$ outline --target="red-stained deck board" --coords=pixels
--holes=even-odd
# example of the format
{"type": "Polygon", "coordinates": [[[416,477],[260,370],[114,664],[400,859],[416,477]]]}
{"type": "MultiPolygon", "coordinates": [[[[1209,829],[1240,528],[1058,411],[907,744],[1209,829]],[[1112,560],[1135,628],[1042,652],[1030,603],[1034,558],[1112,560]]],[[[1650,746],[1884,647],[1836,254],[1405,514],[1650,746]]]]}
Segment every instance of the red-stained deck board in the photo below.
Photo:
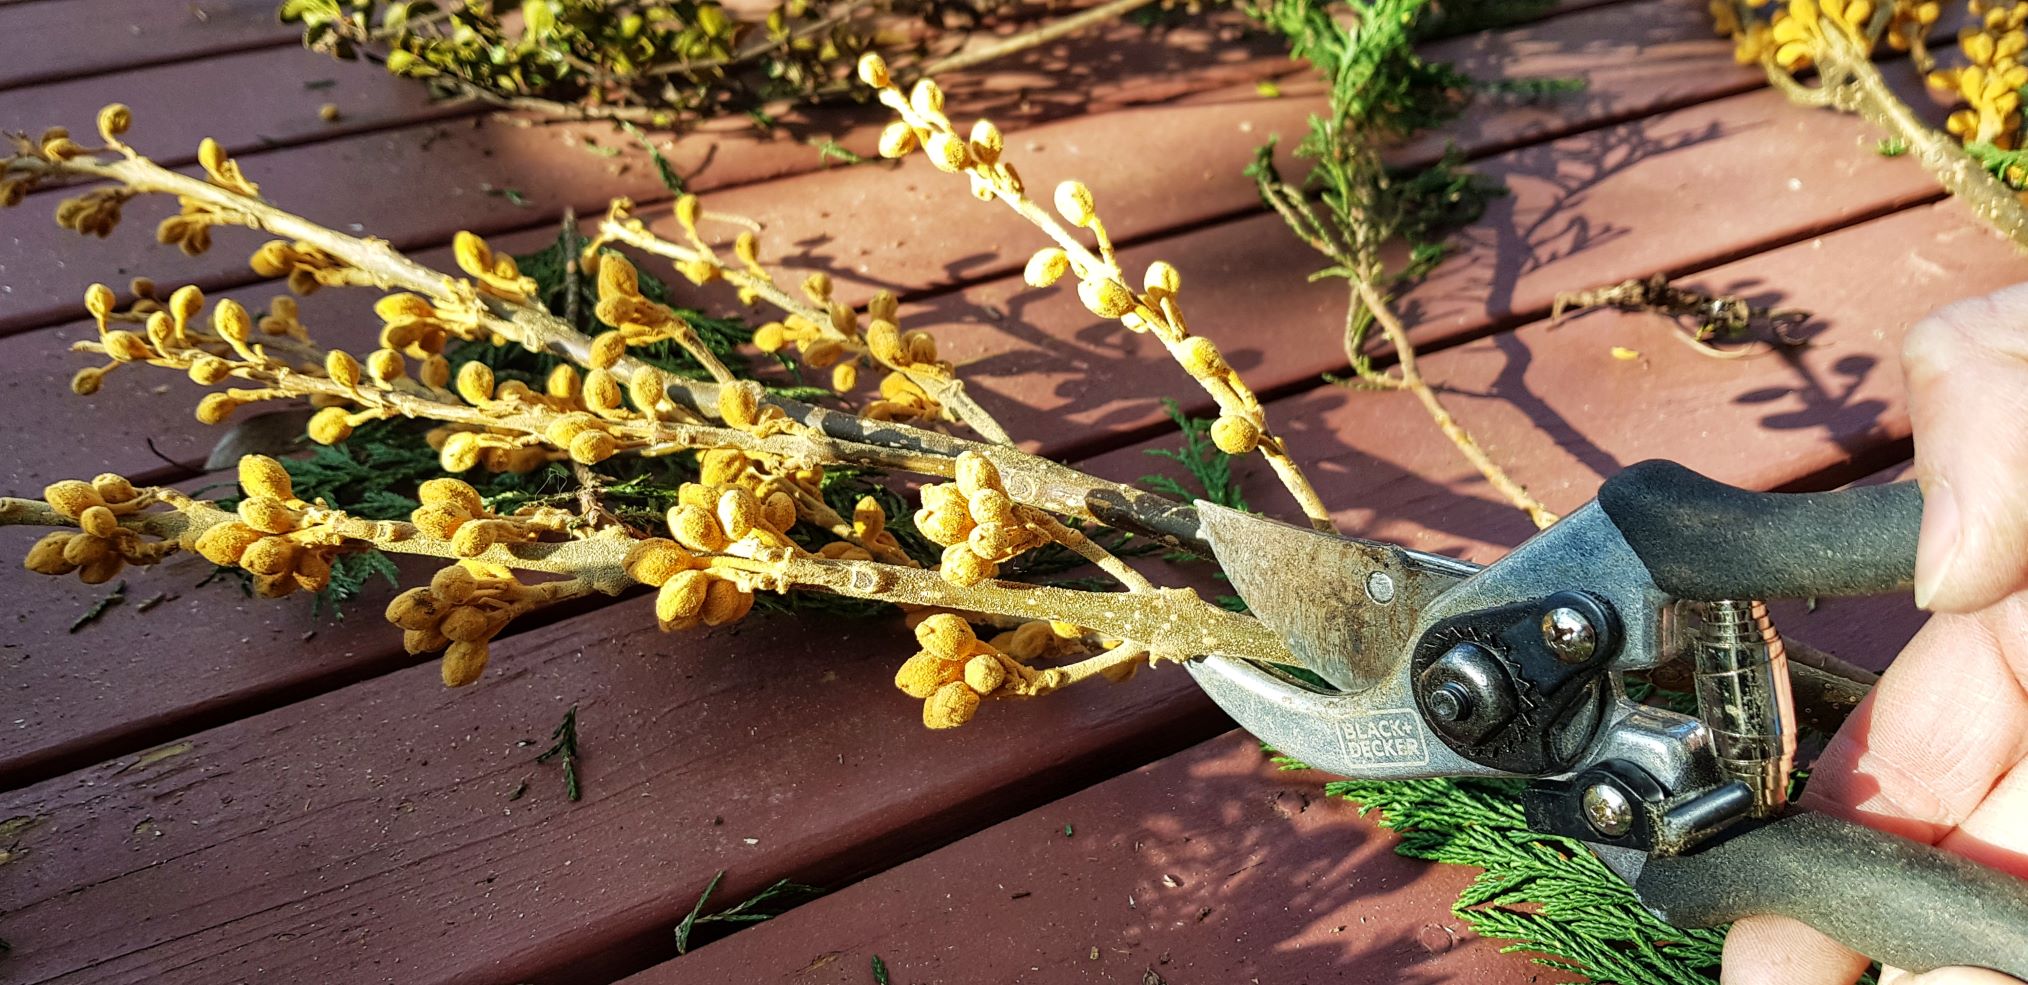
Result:
{"type": "MultiPolygon", "coordinates": [[[[190,0],[176,3],[163,0],[71,0],[59,3],[30,3],[0,8],[0,90],[15,89],[38,82],[120,70],[125,67],[170,62],[288,42],[300,34],[294,26],[278,23],[272,0],[190,0]]],[[[16,92],[9,95],[9,101],[33,100],[33,95],[16,92]]]]}
{"type": "MultiPolygon", "coordinates": [[[[911,325],[931,329],[963,367],[965,378],[1017,437],[1063,436],[1046,447],[1055,454],[1123,427],[1145,426],[1157,420],[1159,396],[1175,392],[1176,373],[1154,344],[1097,326],[1066,288],[1035,292],[1005,273],[982,285],[909,305],[911,325]],[[1068,399],[1049,390],[1076,388],[1095,378],[1108,381],[1107,393],[1068,399]]],[[[1125,252],[1134,270],[1157,257],[1179,264],[1191,286],[1187,301],[1195,329],[1232,346],[1231,356],[1256,387],[1269,390],[1307,382],[1338,364],[1335,347],[1296,344],[1256,354],[1233,339],[1257,342],[1262,313],[1273,312],[1263,330],[1308,341],[1342,316],[1343,297],[1334,285],[1306,285],[1287,275],[1318,263],[1269,216],[1195,231],[1125,252]]],[[[70,341],[94,336],[89,323],[74,322],[59,329],[0,339],[0,393],[23,393],[28,412],[61,415],[63,431],[104,436],[87,449],[29,446],[8,459],[0,487],[27,490],[86,469],[140,473],[163,465],[142,439],[152,437],[155,450],[189,466],[201,460],[217,435],[189,417],[198,391],[172,379],[165,388],[141,382],[147,371],[117,374],[91,399],[64,395],[67,379],[85,360],[60,350],[70,341]]],[[[970,200],[962,183],[918,165],[910,172],[863,169],[850,190],[838,189],[843,174],[817,174],[710,197],[712,208],[765,210],[773,217],[763,251],[791,255],[806,241],[810,252],[831,256],[885,247],[881,230],[945,211],[969,223],[1005,212],[970,200]],[[870,210],[885,201],[880,218],[838,227],[856,232],[825,237],[823,225],[843,207],[870,210]],[[827,203],[793,212],[773,203],[793,191],[793,200],[827,203]],[[922,190],[924,200],[904,197],[910,188],[922,190]]],[[[1600,120],[1650,99],[1695,92],[1688,73],[1664,58],[1651,75],[1625,74],[1631,35],[1651,29],[1680,37],[1704,30],[1667,6],[1644,20],[1618,5],[1557,18],[1547,26],[1514,31],[1514,78],[1549,70],[1576,71],[1569,51],[1584,53],[1599,73],[1583,108],[1600,120]]],[[[306,320],[328,345],[354,349],[370,344],[375,328],[358,293],[332,291],[305,302],[306,320]]],[[[1620,277],[1693,263],[1698,255],[1659,230],[1643,241],[1650,248],[1613,251],[1620,277]]],[[[917,292],[946,279],[944,271],[976,245],[944,240],[939,260],[928,245],[908,249],[917,265],[896,271],[900,287],[917,292]]],[[[1479,140],[1532,132],[1543,126],[1539,109],[1485,106],[1467,117],[1479,140]]],[[[1166,200],[1143,203],[1150,227],[1187,225],[1202,203],[1166,200]]],[[[1036,135],[1076,133],[1094,165],[1119,160],[1104,150],[1113,143],[1089,136],[1104,118],[1087,118],[1085,127],[1040,127],[1036,135]]],[[[1833,213],[1852,196],[1797,202],[1784,190],[1775,193],[1811,222],[1833,213]]],[[[1869,174],[1858,195],[1865,201],[1903,196],[1902,187],[1869,174]]],[[[526,251],[548,241],[551,232],[541,229],[496,240],[501,249],[526,251]]],[[[1235,160],[1218,187],[1237,202],[1251,196],[1235,160]]],[[[155,247],[149,270],[176,270],[180,259],[155,247]]],[[[1040,244],[1039,234],[1026,228],[1005,230],[1010,243],[1040,244]]],[[[230,293],[260,305],[277,290],[263,287],[230,293]]],[[[864,284],[845,281],[840,296],[856,298],[871,292],[864,284]]],[[[119,244],[69,244],[71,250],[118,252],[119,244]]],[[[1496,60],[1475,42],[1470,53],[1490,70],[1496,60]]],[[[418,257],[449,270],[447,252],[418,257]]],[[[1754,205],[1757,186],[1747,185],[1738,194],[1754,205]]],[[[245,236],[220,236],[225,245],[252,242],[245,236]]],[[[1482,328],[1482,323],[1445,325],[1447,331],[1482,328]]],[[[1565,128],[1582,125],[1582,116],[1563,120],[1565,128]]],[[[226,257],[245,251],[219,246],[226,257]]]]}
{"type": "Polygon", "coordinates": [[[896,985],[1071,985],[1081,983],[1341,982],[1354,985],[1412,982],[1522,983],[1546,975],[1522,956],[1500,954],[1500,942],[1477,938],[1448,908],[1477,870],[1415,862],[1394,854],[1396,839],[1344,803],[1323,797],[1321,774],[1273,772],[1255,739],[1236,731],[1046,805],[719,942],[624,980],[624,985],[714,985],[718,983],[856,985],[871,981],[870,960],[879,955],[896,985]]]}
{"type": "MultiPolygon", "coordinates": [[[[598,955],[604,972],[667,954],[667,930],[714,870],[729,869],[725,898],[735,899],[783,876],[825,883],[880,868],[964,830],[1076,788],[1110,761],[1207,737],[1217,721],[1178,673],[1154,672],[1126,687],[1083,689],[1030,704],[995,706],[955,735],[919,731],[913,705],[889,690],[893,663],[910,648],[893,626],[767,620],[699,638],[657,636],[638,608],[604,610],[504,642],[488,679],[467,692],[440,692],[432,667],[415,667],[199,734],[167,769],[89,768],[0,799],[0,816],[41,817],[0,896],[0,934],[15,945],[11,970],[33,982],[88,968],[90,981],[220,979],[263,971],[270,979],[517,981],[598,955]],[[583,705],[588,801],[565,811],[522,747],[573,701],[583,705]],[[527,801],[504,801],[521,776],[543,780],[527,801]],[[132,830],[145,817],[165,836],[138,840],[132,830]]],[[[1871,372],[1848,397],[1852,405],[1799,427],[1770,427],[1817,392],[1797,383],[1826,359],[1889,359],[1901,321],[2016,261],[1954,205],[1905,213],[1765,256],[1756,268],[1830,314],[1834,334],[1795,369],[1779,359],[1714,363],[1671,343],[1655,345],[1647,363],[1602,368],[1607,339],[1543,327],[1429,356],[1429,376],[1470,391],[1496,381],[1503,402],[1453,394],[1460,417],[1558,508],[1588,496],[1596,461],[1544,447],[1580,433],[1601,456],[1681,458],[1728,481],[1773,487],[1836,463],[1821,450],[1893,437],[1898,386],[1871,372]],[[1882,276],[1857,288],[1814,256],[1878,256],[1882,276]],[[1563,374],[1502,379],[1502,363],[1525,351],[1563,374]],[[1853,328],[1852,310],[1878,312],[1879,329],[1853,328]],[[1700,395],[1695,426],[1680,426],[1687,395],[1700,395]],[[1673,416],[1679,427],[1638,423],[1673,416]]],[[[1403,395],[1329,391],[1278,402],[1272,409],[1348,529],[1486,559],[1527,532],[1517,512],[1492,500],[1403,395]]],[[[1156,464],[1131,448],[1091,464],[1098,472],[1133,477],[1156,464]]]]}
{"type": "MultiPolygon", "coordinates": [[[[836,269],[879,265],[877,278],[840,273],[841,297],[864,296],[870,278],[916,293],[950,279],[992,276],[988,282],[908,306],[910,325],[932,330],[980,400],[1018,437],[1054,436],[1048,450],[1056,453],[1160,421],[1160,397],[1179,393],[1177,378],[1157,344],[1096,323],[1066,287],[1035,291],[994,265],[973,269],[974,258],[998,244],[1004,261],[1043,239],[1006,210],[970,200],[962,184],[918,162],[898,172],[860,167],[738,189],[713,197],[713,208],[760,213],[770,224],[763,248],[798,268],[798,251],[836,269]],[[792,200],[826,204],[793,209],[777,204],[789,188],[799,189],[792,200]],[[940,231],[949,226],[992,233],[975,238],[940,231]],[[848,233],[823,234],[831,221],[848,233]]],[[[1507,176],[1515,194],[1464,234],[1468,249],[1408,297],[1408,311],[1443,308],[1446,318],[1418,321],[1417,336],[1431,342],[1476,333],[1530,307],[1545,307],[1554,290],[1696,265],[1752,245],[1753,231],[1740,225],[1692,238],[1677,234],[1678,220],[1721,197],[1764,218],[1764,236],[1783,236],[1837,222],[1855,208],[1886,209],[1926,193],[1928,180],[1910,163],[1866,156],[1845,185],[1795,192],[1760,169],[1782,153],[1749,131],[1629,165],[1578,199],[1550,191],[1556,166],[1545,153],[1529,147],[1488,159],[1484,166],[1507,176]],[[1611,247],[1527,260],[1489,244],[1518,238],[1517,225],[1618,228],[1611,247]],[[1636,203],[1686,169],[1711,176],[1715,190],[1679,196],[1682,212],[1654,213],[1636,203]],[[1518,292],[1468,310],[1484,293],[1479,271],[1531,270],[1518,292]]],[[[1312,344],[1343,318],[1344,290],[1336,282],[1306,283],[1290,274],[1321,263],[1271,216],[1257,215],[1126,250],[1125,263],[1135,271],[1157,257],[1177,264],[1187,278],[1183,300],[1194,330],[1220,342],[1256,389],[1304,386],[1344,361],[1337,346],[1312,344]]],[[[93,337],[89,323],[0,339],[0,390],[54,396],[30,406],[65,418],[62,428],[110,436],[84,453],[93,467],[132,472],[160,466],[141,438],[180,463],[200,459],[216,436],[189,418],[196,392],[180,383],[135,390],[136,374],[118,373],[91,399],[63,396],[66,381],[83,360],[59,351],[65,341],[93,337]]],[[[1835,154],[1859,133],[1852,120],[1798,112],[1763,93],[1725,99],[1639,124],[1670,139],[1705,134],[1720,115],[1787,130],[1787,146],[1835,154]]],[[[15,488],[31,488],[78,471],[77,449],[26,447],[8,461],[6,477],[15,488]]],[[[1082,118],[1029,131],[1036,140],[1060,139],[1095,168],[1124,167],[1092,133],[1108,118],[1082,118]]],[[[320,298],[312,298],[306,316],[330,346],[358,348],[373,336],[362,300],[351,298],[340,319],[319,315],[320,298]]],[[[1152,227],[1185,225],[1206,208],[1197,196],[1167,196],[1119,204],[1119,214],[1146,214],[1152,227]]],[[[1206,127],[1205,112],[1249,113],[1264,103],[1231,107],[1153,108],[1133,113],[1143,120],[1187,113],[1181,122],[1206,127]]],[[[1223,197],[1251,197],[1235,170],[1207,186],[1223,197]]],[[[546,229],[500,240],[502,248],[529,249],[551,235],[546,229]]],[[[1561,19],[1574,22],[1619,11],[1613,7],[1561,19]]],[[[259,301],[273,291],[241,294],[259,301]]]]}
{"type": "MultiPolygon", "coordinates": [[[[597,215],[614,196],[652,202],[670,195],[635,140],[609,124],[552,123],[533,127],[508,116],[458,118],[242,156],[241,164],[271,202],[336,229],[379,236],[404,249],[446,243],[458,228],[493,234],[541,224],[571,208],[597,215]]],[[[162,280],[217,286],[252,282],[242,249],[228,236],[203,257],[185,258],[162,250],[147,233],[176,203],[151,196],[128,204],[120,230],[108,241],[87,243],[33,214],[55,208],[56,196],[38,196],[10,216],[7,235],[0,238],[0,275],[13,289],[0,298],[0,334],[36,327],[73,315],[87,284],[145,271],[162,280]],[[49,255],[90,259],[50,270],[49,255]]],[[[691,191],[699,193],[801,174],[824,166],[815,146],[785,132],[764,135],[742,121],[720,120],[686,134],[664,147],[665,158],[691,191]]],[[[1276,61],[1253,56],[1237,67],[1226,65],[1207,37],[1195,59],[1158,46],[1134,46],[1090,74],[1109,88],[1107,98],[1130,111],[1143,92],[1166,100],[1205,87],[1231,86],[1233,75],[1262,77],[1287,69],[1276,61]],[[1193,63],[1212,67],[1200,79],[1187,70],[1193,63]]],[[[1074,113],[1071,105],[1012,91],[981,99],[986,108],[1002,108],[1009,129],[1074,113]]],[[[848,115],[820,114],[847,144],[869,152],[880,124],[861,111],[848,115]]],[[[140,132],[132,140],[141,152],[187,160],[195,141],[159,144],[140,132]]],[[[1102,114],[1067,122],[1072,127],[1092,127],[1102,114]]]]}
{"type": "MultiPolygon", "coordinates": [[[[209,135],[235,155],[284,144],[321,139],[465,112],[449,103],[432,103],[426,88],[413,80],[390,77],[380,66],[364,62],[340,62],[291,46],[271,47],[40,85],[0,101],[0,131],[38,132],[51,125],[66,125],[75,134],[91,134],[97,110],[113,102],[131,107],[136,121],[126,139],[155,152],[160,162],[181,164],[194,160],[198,141],[209,135]],[[328,102],[341,111],[337,121],[321,120],[319,109],[328,102]]],[[[6,222],[27,222],[29,213],[12,213],[6,222]]],[[[96,247],[74,247],[78,254],[96,247]]],[[[37,194],[64,194],[54,189],[37,194]]]]}

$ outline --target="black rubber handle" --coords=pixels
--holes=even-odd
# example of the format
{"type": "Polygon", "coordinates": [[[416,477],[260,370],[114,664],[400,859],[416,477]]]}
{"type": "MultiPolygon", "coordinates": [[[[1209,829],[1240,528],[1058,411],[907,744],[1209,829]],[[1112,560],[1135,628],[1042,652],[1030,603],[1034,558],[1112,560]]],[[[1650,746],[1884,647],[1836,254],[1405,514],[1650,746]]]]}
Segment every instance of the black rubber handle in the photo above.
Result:
{"type": "Polygon", "coordinates": [[[1751,915],[1776,914],[1799,919],[1851,948],[1888,965],[1919,972],[1947,966],[1980,966],[2028,980],[2028,882],[1981,866],[1959,856],[1820,813],[1799,811],[1683,856],[1650,858],[1635,886],[1644,904],[1676,927],[1711,927],[1751,915]]]}
{"type": "Polygon", "coordinates": [[[1876,594],[1904,590],[1912,584],[1922,505],[1921,494],[1912,481],[1831,492],[1791,494],[1757,492],[1726,485],[1671,462],[1649,461],[1630,466],[1601,485],[1597,502],[1645,564],[1658,587],[1679,598],[1698,600],[1793,598],[1876,594]]]}

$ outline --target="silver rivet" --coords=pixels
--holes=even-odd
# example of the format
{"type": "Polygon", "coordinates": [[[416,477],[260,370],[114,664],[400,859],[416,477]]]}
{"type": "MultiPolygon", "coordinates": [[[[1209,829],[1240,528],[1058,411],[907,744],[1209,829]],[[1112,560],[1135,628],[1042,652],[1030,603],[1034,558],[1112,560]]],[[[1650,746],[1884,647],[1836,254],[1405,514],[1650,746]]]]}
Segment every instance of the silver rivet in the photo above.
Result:
{"type": "Polygon", "coordinates": [[[1366,590],[1372,601],[1381,604],[1386,604],[1392,601],[1395,595],[1395,585],[1391,576],[1381,570],[1370,573],[1365,583],[1366,590]]]}
{"type": "Polygon", "coordinates": [[[1447,682],[1428,693],[1426,702],[1431,714],[1443,721],[1456,722],[1468,717],[1472,708],[1469,693],[1458,682],[1447,682]]]}
{"type": "Polygon", "coordinates": [[[1541,620],[1541,630],[1544,642],[1553,655],[1560,661],[1573,664],[1582,663],[1591,658],[1597,646],[1597,630],[1584,614],[1570,607],[1557,607],[1544,614],[1541,620]]]}
{"type": "Polygon", "coordinates": [[[1624,793],[1612,785],[1601,783],[1587,788],[1582,795],[1582,807],[1586,820],[1593,829],[1603,836],[1616,837],[1626,834],[1632,828],[1633,816],[1632,805],[1624,793]]]}

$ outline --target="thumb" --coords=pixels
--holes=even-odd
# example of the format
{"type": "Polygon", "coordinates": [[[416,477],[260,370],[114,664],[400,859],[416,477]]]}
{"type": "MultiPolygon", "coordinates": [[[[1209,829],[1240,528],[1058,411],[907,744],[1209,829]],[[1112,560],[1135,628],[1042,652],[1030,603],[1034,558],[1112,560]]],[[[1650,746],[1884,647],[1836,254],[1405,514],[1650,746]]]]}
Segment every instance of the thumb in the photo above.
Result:
{"type": "Polygon", "coordinates": [[[2020,981],[2010,976],[1986,969],[1961,967],[1942,968],[1920,974],[1912,974],[1897,968],[1885,967],[1878,978],[1879,985],[2021,985],[2020,981]]]}
{"type": "Polygon", "coordinates": [[[1985,297],[1954,303],[1915,325],[1904,342],[1903,357],[1915,445],[1915,471],[1925,497],[1914,588],[1917,604],[1934,611],[1968,612],[1983,608],[2028,585],[2028,283],[1985,297]]]}

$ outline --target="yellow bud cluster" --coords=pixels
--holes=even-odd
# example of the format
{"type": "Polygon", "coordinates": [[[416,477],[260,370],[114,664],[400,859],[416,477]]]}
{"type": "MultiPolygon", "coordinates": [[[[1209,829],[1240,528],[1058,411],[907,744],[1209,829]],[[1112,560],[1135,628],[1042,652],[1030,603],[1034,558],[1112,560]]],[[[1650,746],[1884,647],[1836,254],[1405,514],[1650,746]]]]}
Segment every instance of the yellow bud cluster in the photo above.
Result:
{"type": "Polygon", "coordinates": [[[450,542],[453,551],[462,558],[478,558],[496,544],[528,543],[542,540],[545,536],[563,533],[570,527],[571,517],[564,511],[547,507],[531,507],[511,516],[498,516],[486,507],[475,488],[459,479],[441,478],[426,481],[418,489],[419,507],[411,513],[411,522],[425,535],[450,542]]]}
{"type": "Polygon", "coordinates": [[[495,253],[482,237],[469,231],[460,230],[454,237],[454,258],[461,269],[477,281],[479,290],[483,293],[514,302],[526,302],[534,296],[538,286],[533,278],[523,276],[512,256],[495,253]]]}
{"type": "Polygon", "coordinates": [[[2028,82],[2028,67],[2022,64],[2023,51],[2028,49],[2028,3],[2017,2],[1984,10],[1979,24],[1963,28],[1959,33],[1959,46],[1969,63],[1965,66],[1934,71],[1926,77],[1930,87],[1950,94],[1966,106],[1951,113],[1946,122],[1947,129],[1966,143],[1988,143],[2005,150],[2018,146],[2021,127],[2021,90],[2028,82]]]}
{"type": "MultiPolygon", "coordinates": [[[[123,205],[136,194],[123,188],[98,188],[62,201],[54,213],[58,227],[102,238],[109,236],[120,220],[123,205]]],[[[6,194],[11,198],[26,191],[26,183],[10,183],[6,194]]]]}
{"type": "Polygon", "coordinates": [[[658,625],[663,631],[678,631],[702,625],[717,626],[740,619],[750,611],[754,603],[754,594],[735,580],[716,576],[711,570],[709,561],[697,557],[676,542],[667,539],[655,538],[637,542],[624,561],[628,574],[636,580],[658,589],[655,608],[658,625]]]}
{"type": "Polygon", "coordinates": [[[1840,31],[1849,42],[1869,52],[1868,28],[1875,9],[1874,0],[1789,0],[1786,6],[1776,11],[1770,28],[1776,63],[1788,71],[1799,71],[1815,63],[1817,48],[1826,42],[1826,31],[1840,31]]]}
{"type": "Polygon", "coordinates": [[[914,516],[916,527],[930,540],[945,547],[939,571],[946,581],[964,588],[997,575],[999,565],[1050,541],[1045,530],[1030,522],[1005,491],[996,467],[983,456],[969,450],[957,459],[957,482],[923,486],[922,507],[914,516]]]}
{"type": "Polygon", "coordinates": [[[923,720],[926,727],[939,730],[958,727],[974,718],[983,698],[1014,693],[1035,677],[1021,659],[979,639],[962,617],[949,613],[935,613],[920,621],[914,630],[921,649],[907,660],[897,672],[895,682],[898,690],[923,701],[923,720]]]}
{"type": "Polygon", "coordinates": [[[459,687],[476,681],[488,663],[490,643],[511,619],[530,606],[530,593],[505,567],[462,560],[435,573],[429,586],[409,589],[391,600],[384,613],[388,621],[404,630],[404,646],[410,655],[444,650],[439,672],[445,686],[459,687]]]}
{"type": "Polygon", "coordinates": [[[120,517],[137,511],[151,502],[120,475],[107,472],[90,481],[66,480],[51,484],[44,491],[44,499],[55,512],[78,523],[78,531],[54,531],[34,542],[24,561],[24,567],[38,573],[59,576],[75,572],[85,584],[102,584],[117,575],[126,564],[153,564],[176,547],[174,542],[146,541],[138,531],[120,525],[120,517]]]}
{"type": "Polygon", "coordinates": [[[614,327],[614,331],[603,333],[594,340],[589,361],[595,370],[611,369],[629,346],[640,346],[694,335],[692,328],[677,312],[642,295],[637,270],[627,258],[616,253],[591,254],[595,263],[598,298],[594,311],[599,320],[614,327]]]}
{"type": "Polygon", "coordinates": [[[905,96],[895,87],[883,64],[875,66],[863,58],[858,73],[861,82],[878,91],[881,102],[901,112],[903,117],[886,125],[878,142],[882,157],[901,158],[921,148],[935,168],[950,173],[965,173],[970,177],[972,194],[984,202],[1001,196],[1017,200],[1024,192],[1023,182],[1011,164],[1003,160],[1004,137],[990,121],[978,120],[967,135],[957,133],[944,111],[944,94],[933,80],[919,79],[905,96]]]}
{"type": "Polygon", "coordinates": [[[307,243],[275,240],[263,244],[249,257],[249,268],[262,277],[285,278],[288,288],[296,294],[308,296],[323,286],[342,286],[353,282],[353,272],[349,265],[328,253],[307,243]]]}

